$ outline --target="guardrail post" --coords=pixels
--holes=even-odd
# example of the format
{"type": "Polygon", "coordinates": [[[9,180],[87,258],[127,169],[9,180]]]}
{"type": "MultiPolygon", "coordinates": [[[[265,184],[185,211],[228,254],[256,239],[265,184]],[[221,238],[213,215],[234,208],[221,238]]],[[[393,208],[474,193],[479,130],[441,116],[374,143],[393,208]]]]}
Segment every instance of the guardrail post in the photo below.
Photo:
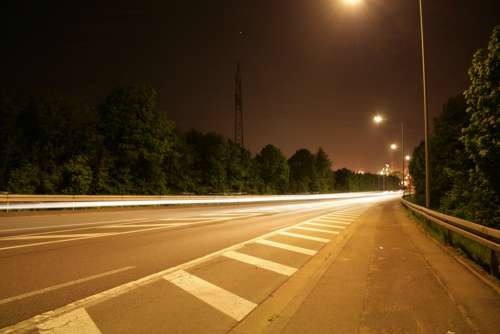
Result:
{"type": "Polygon", "coordinates": [[[491,251],[490,262],[490,273],[494,276],[498,278],[500,278],[500,275],[498,267],[499,266],[498,259],[496,251],[492,249],[491,251]]]}
{"type": "Polygon", "coordinates": [[[448,229],[445,237],[445,241],[447,245],[452,246],[453,246],[453,236],[452,231],[448,229]]]}

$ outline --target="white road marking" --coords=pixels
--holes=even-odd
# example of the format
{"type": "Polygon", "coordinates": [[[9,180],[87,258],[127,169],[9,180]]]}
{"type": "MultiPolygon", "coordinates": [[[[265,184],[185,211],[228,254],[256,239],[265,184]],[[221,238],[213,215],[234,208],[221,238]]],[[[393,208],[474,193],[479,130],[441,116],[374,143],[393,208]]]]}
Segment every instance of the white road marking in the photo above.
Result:
{"type": "Polygon", "coordinates": [[[362,214],[362,212],[335,212],[334,214],[338,215],[353,216],[358,216],[362,214]]]}
{"type": "Polygon", "coordinates": [[[303,223],[303,225],[309,225],[325,227],[337,229],[344,229],[347,227],[343,226],[337,226],[330,224],[324,224],[318,223],[306,222],[308,223],[303,223]]]}
{"type": "Polygon", "coordinates": [[[12,302],[42,294],[53,291],[61,289],[67,287],[83,283],[92,280],[111,275],[125,271],[130,270],[136,268],[133,266],[127,266],[125,267],[109,271],[94,275],[79,279],[63,283],[45,288],[18,295],[0,300],[0,305],[6,304],[12,302]]]}
{"type": "Polygon", "coordinates": [[[316,220],[312,221],[315,222],[321,222],[319,223],[327,222],[329,226],[330,225],[336,225],[347,226],[351,224],[352,222],[333,221],[316,220]]]}
{"type": "Polygon", "coordinates": [[[104,236],[109,235],[109,233],[95,233],[85,234],[81,233],[83,234],[60,234],[42,235],[22,236],[18,236],[6,237],[0,238],[0,241],[8,241],[23,240],[42,239],[73,238],[85,237],[104,236]]]}
{"type": "Polygon", "coordinates": [[[265,239],[261,239],[256,241],[256,243],[268,246],[274,247],[307,255],[311,256],[316,255],[317,251],[311,249],[290,245],[285,243],[281,243],[265,239]]]}
{"type": "Polygon", "coordinates": [[[308,240],[316,241],[324,243],[328,243],[330,240],[330,239],[315,237],[305,235],[301,234],[286,232],[287,231],[283,231],[278,233],[281,235],[287,236],[291,237],[300,238],[308,240]]]}
{"type": "Polygon", "coordinates": [[[176,226],[173,224],[125,224],[121,225],[110,225],[97,227],[102,229],[111,228],[126,228],[133,227],[131,228],[146,227],[161,227],[161,226],[165,227],[169,227],[176,226]]]}
{"type": "Polygon", "coordinates": [[[184,271],[181,270],[165,276],[163,278],[184,290],[218,310],[238,321],[242,320],[245,316],[253,310],[257,305],[228,291],[199,278],[184,271]]]}
{"type": "Polygon", "coordinates": [[[284,224],[279,226],[269,229],[271,230],[269,231],[272,231],[280,229],[284,227],[289,226],[289,224],[284,224]]]}
{"type": "Polygon", "coordinates": [[[291,276],[298,270],[295,268],[278,263],[260,258],[244,254],[239,252],[234,251],[230,251],[223,254],[222,255],[226,257],[258,267],[264,269],[278,273],[287,276],[291,276]]]}
{"type": "Polygon", "coordinates": [[[80,308],[68,313],[67,313],[38,325],[37,328],[40,332],[45,333],[62,334],[71,333],[100,334],[101,332],[96,325],[87,312],[84,308],[80,308]]]}
{"type": "Polygon", "coordinates": [[[323,218],[336,219],[353,220],[357,219],[360,216],[352,216],[336,215],[330,215],[332,216],[327,216],[323,218]]]}
{"type": "MultiPolygon", "coordinates": [[[[186,217],[182,217],[180,218],[161,218],[157,220],[162,221],[182,221],[187,220],[185,221],[202,220],[210,220],[208,219],[210,218],[202,217],[190,217],[192,218],[186,217]]],[[[213,220],[213,219],[209,219],[211,220],[213,220]]]]}
{"type": "Polygon", "coordinates": [[[324,229],[314,228],[299,226],[295,226],[297,227],[293,227],[293,229],[297,229],[309,231],[324,233],[331,234],[337,234],[341,233],[337,231],[326,230],[324,229]]]}
{"type": "Polygon", "coordinates": [[[12,249],[22,248],[35,246],[53,244],[66,242],[80,240],[98,238],[100,237],[111,236],[129,234],[162,229],[169,228],[168,227],[158,227],[129,231],[113,233],[102,233],[98,235],[92,236],[78,237],[67,239],[57,240],[42,242],[33,243],[17,245],[13,246],[1,247],[0,250],[1,251],[12,249]]]}
{"type": "Polygon", "coordinates": [[[46,226],[42,227],[32,227],[22,228],[6,229],[2,229],[1,228],[0,233],[9,232],[26,231],[31,230],[54,229],[60,228],[64,228],[76,226],[91,226],[104,224],[111,223],[117,223],[122,222],[122,223],[139,221],[148,220],[148,218],[135,218],[137,219],[119,220],[104,221],[92,223],[83,223],[63,225],[46,226]]]}
{"type": "Polygon", "coordinates": [[[352,223],[354,220],[355,222],[355,219],[351,219],[333,218],[320,217],[313,220],[316,221],[320,221],[331,222],[335,222],[352,223]]]}

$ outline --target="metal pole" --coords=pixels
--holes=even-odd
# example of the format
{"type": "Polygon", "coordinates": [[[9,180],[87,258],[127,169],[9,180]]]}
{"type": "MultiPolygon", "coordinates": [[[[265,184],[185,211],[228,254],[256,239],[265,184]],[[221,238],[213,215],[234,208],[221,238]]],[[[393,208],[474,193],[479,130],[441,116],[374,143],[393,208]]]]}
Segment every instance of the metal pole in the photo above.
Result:
{"type": "Polygon", "coordinates": [[[403,196],[405,192],[405,165],[404,160],[405,162],[404,147],[404,124],[405,123],[401,122],[401,145],[402,171],[402,180],[403,196]]]}
{"type": "Polygon", "coordinates": [[[424,31],[423,8],[422,4],[422,0],[419,0],[420,31],[421,49],[422,71],[423,102],[424,124],[424,132],[425,154],[425,192],[426,194],[425,199],[427,208],[430,208],[430,192],[429,157],[428,132],[428,103],[427,98],[426,75],[425,48],[424,31]]]}

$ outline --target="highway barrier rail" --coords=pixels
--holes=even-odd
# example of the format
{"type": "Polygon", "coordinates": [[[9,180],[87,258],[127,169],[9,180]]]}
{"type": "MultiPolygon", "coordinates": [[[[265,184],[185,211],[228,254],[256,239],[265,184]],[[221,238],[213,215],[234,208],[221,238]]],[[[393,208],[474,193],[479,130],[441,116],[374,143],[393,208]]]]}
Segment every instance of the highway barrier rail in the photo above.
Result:
{"type": "Polygon", "coordinates": [[[0,195],[0,211],[25,210],[62,209],[93,208],[108,207],[146,206],[171,205],[189,205],[232,204],[295,201],[341,199],[380,196],[391,194],[396,194],[396,192],[359,192],[357,193],[321,194],[295,195],[229,195],[199,196],[132,196],[126,195],[120,196],[80,195],[0,195]]]}
{"type": "Polygon", "coordinates": [[[498,254],[500,251],[500,230],[488,227],[462,219],[444,214],[410,202],[402,198],[401,201],[403,205],[413,212],[438,225],[446,229],[447,233],[445,240],[447,244],[452,245],[453,233],[474,241],[489,249],[490,253],[490,264],[489,262],[490,273],[495,277],[500,278],[499,269],[498,254]]]}

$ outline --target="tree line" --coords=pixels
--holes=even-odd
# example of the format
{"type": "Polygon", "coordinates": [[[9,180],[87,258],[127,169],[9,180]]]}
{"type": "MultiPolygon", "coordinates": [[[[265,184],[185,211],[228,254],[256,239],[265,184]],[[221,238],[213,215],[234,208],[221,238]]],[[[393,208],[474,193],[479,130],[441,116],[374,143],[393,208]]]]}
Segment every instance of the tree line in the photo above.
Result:
{"type": "MultiPolygon", "coordinates": [[[[431,207],[453,215],[493,227],[500,228],[500,25],[494,29],[487,48],[476,51],[469,71],[470,85],[463,94],[451,98],[446,102],[440,115],[434,120],[433,131],[429,141],[430,169],[430,187],[431,207]]],[[[424,146],[422,142],[414,151],[409,168],[416,187],[416,200],[421,204],[425,203],[425,171],[424,146]]]]}
{"type": "MultiPolygon", "coordinates": [[[[358,174],[346,169],[332,171],[332,162],[321,147],[314,154],[306,149],[300,149],[288,160],[275,145],[266,145],[255,157],[246,149],[218,134],[195,131],[180,132],[163,112],[157,108],[157,92],[149,85],[135,85],[114,90],[95,106],[81,105],[60,97],[30,96],[19,93],[2,93],[0,99],[0,137],[1,142],[0,191],[28,194],[201,194],[228,193],[271,194],[300,193],[321,193],[347,191],[367,191],[381,189],[381,179],[375,174],[358,174]]],[[[391,175],[387,180],[387,189],[397,189],[399,180],[391,175]]]]}

